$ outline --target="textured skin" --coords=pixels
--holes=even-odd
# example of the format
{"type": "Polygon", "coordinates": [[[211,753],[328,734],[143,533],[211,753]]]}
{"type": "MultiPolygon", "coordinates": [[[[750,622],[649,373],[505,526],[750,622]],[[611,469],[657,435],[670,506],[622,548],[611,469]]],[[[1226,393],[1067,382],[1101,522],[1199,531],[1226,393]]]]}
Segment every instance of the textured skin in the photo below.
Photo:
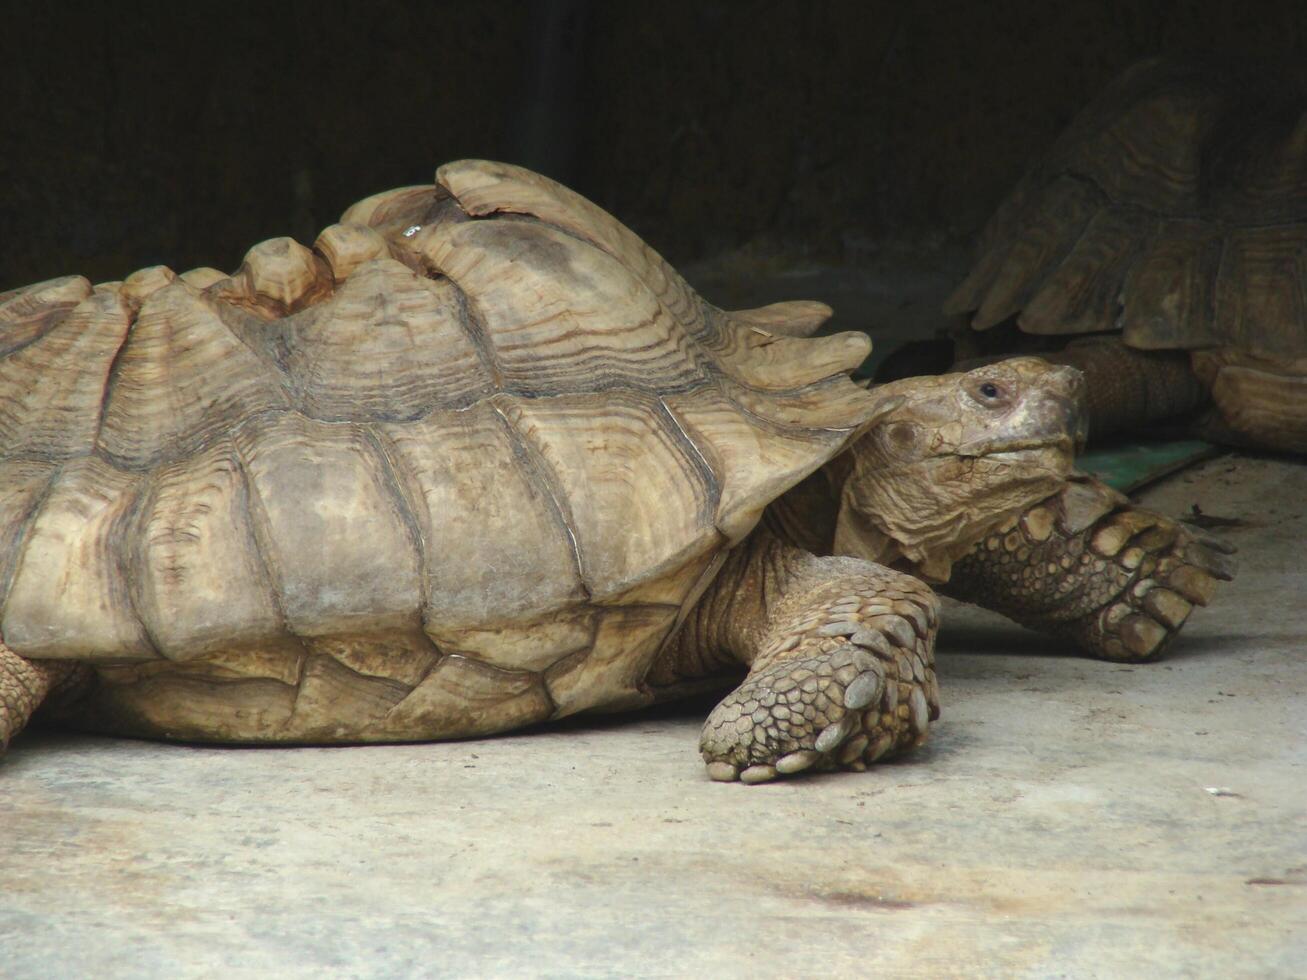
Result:
{"type": "Polygon", "coordinates": [[[1199,540],[1179,524],[1163,516],[1134,508],[1127,499],[1092,478],[1082,477],[1018,517],[1000,525],[954,565],[952,578],[942,589],[947,595],[993,609],[1024,625],[1070,640],[1091,655],[1117,661],[1149,660],[1158,657],[1179,632],[1194,605],[1207,605],[1219,581],[1230,581],[1234,568],[1223,545],[1199,540]]]}
{"type": "Polygon", "coordinates": [[[687,622],[655,682],[674,683],[679,673],[699,675],[707,664],[740,661],[749,664],[749,675],[709,714],[701,738],[700,749],[713,779],[754,783],[807,770],[864,769],[870,763],[920,743],[941,709],[933,657],[939,607],[931,589],[915,578],[860,559],[812,556],[761,531],[729,561],[712,600],[701,605],[687,622]]]}
{"type": "MultiPolygon", "coordinates": [[[[1013,320],[1028,334],[1051,337],[1119,331],[1123,344],[1141,351],[1193,352],[1194,368],[1215,407],[1201,428],[1210,439],[1307,453],[1307,294],[1302,289],[1307,251],[1307,94],[1289,80],[1213,64],[1191,64],[1155,59],[1129,69],[1080,114],[1002,204],[982,234],[977,261],[945,305],[950,313],[964,314],[978,331],[1013,320]]],[[[1133,418],[1136,425],[1163,421],[1188,402],[1161,395],[1161,388],[1175,389],[1174,366],[1164,358],[1109,361],[1099,353],[1084,365],[1094,391],[1118,386],[1117,370],[1147,372],[1148,384],[1123,386],[1123,400],[1104,403],[1090,422],[1095,433],[1108,432],[1133,418]]]]}
{"type": "MultiPolygon", "coordinates": [[[[839,486],[833,549],[892,566],[904,560],[929,581],[946,581],[951,559],[963,553],[994,524],[1047,496],[1061,485],[1072,469],[1075,444],[1081,439],[1081,373],[1032,358],[1016,358],[961,374],[907,379],[875,389],[881,399],[901,402],[829,467],[839,486]]],[[[808,514],[800,522],[811,527],[821,526],[822,516],[808,514]]]]}
{"type": "Polygon", "coordinates": [[[14,654],[0,645],[0,749],[7,747],[10,739],[24,727],[32,714],[44,699],[50,688],[50,679],[42,668],[14,654]]]}
{"type": "MultiPolygon", "coordinates": [[[[1171,351],[1143,351],[1128,347],[1113,338],[1091,338],[1074,342],[1062,350],[1040,352],[1039,356],[1050,363],[1074,367],[1085,376],[1084,405],[1090,435],[1095,439],[1157,423],[1191,417],[1211,402],[1211,395],[1194,371],[1188,353],[1171,351]]],[[[958,362],[954,369],[965,369],[1002,360],[1009,354],[974,358],[958,362]]]]}
{"type": "Polygon", "coordinates": [[[13,736],[23,729],[35,711],[53,694],[57,694],[68,687],[84,673],[84,669],[75,664],[63,662],[32,662],[20,657],[0,643],[0,753],[6,748],[13,736]]]}

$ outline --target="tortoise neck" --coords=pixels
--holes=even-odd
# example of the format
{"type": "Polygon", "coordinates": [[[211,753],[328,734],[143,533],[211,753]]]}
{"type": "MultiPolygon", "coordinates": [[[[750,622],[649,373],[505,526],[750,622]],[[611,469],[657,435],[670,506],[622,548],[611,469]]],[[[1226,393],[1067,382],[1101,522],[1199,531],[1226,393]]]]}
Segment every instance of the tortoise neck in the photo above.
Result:
{"type": "Polygon", "coordinates": [[[817,555],[832,555],[841,493],[851,468],[841,455],[775,500],[764,512],[761,526],[784,543],[817,555]]]}

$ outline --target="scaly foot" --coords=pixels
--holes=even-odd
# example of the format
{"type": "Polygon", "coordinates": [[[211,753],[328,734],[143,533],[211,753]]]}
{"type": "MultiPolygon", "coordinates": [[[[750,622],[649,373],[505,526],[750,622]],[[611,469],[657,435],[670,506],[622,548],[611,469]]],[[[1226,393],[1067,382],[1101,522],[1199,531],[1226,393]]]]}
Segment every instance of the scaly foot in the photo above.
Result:
{"type": "Polygon", "coordinates": [[[868,764],[921,742],[939,711],[939,692],[933,664],[933,647],[938,621],[938,601],[926,586],[913,578],[855,559],[823,559],[867,571],[853,584],[845,574],[841,583],[826,583],[789,607],[795,614],[778,618],[773,640],[760,653],[748,678],[716,707],[704,726],[700,748],[712,779],[756,783],[808,770],[865,769],[868,764]]]}

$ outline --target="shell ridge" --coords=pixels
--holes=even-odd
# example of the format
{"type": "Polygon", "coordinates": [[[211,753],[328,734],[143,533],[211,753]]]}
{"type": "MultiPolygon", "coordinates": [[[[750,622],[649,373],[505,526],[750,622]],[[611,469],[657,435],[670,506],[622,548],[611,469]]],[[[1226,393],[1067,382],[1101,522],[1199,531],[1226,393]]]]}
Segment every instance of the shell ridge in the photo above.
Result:
{"type": "MultiPolygon", "coordinates": [[[[128,322],[121,339],[109,363],[101,393],[95,431],[91,441],[92,452],[99,456],[112,466],[114,462],[101,445],[101,438],[110,401],[121,369],[123,356],[139,317],[139,307],[134,311],[130,312],[128,322]]],[[[120,290],[115,290],[114,294],[120,306],[127,312],[128,308],[122,301],[120,290]]]]}
{"type": "Polygon", "coordinates": [[[123,588],[126,605],[156,659],[164,659],[163,647],[142,612],[144,604],[141,594],[144,578],[144,549],[142,522],[153,487],[149,474],[138,474],[133,501],[120,521],[116,522],[110,533],[110,548],[123,588]]]}
{"type": "Polygon", "coordinates": [[[388,492],[411,539],[418,558],[418,572],[423,606],[419,610],[420,619],[425,629],[427,597],[431,595],[431,586],[428,562],[428,544],[422,523],[418,516],[418,510],[410,496],[410,489],[416,481],[412,474],[404,470],[401,476],[402,457],[394,450],[393,442],[373,424],[366,424],[360,427],[364,438],[381,467],[381,482],[388,492]]]}
{"type": "Polygon", "coordinates": [[[593,593],[587,577],[582,552],[573,527],[574,519],[557,475],[542,454],[517,427],[501,406],[497,395],[488,400],[493,411],[503,425],[515,452],[523,466],[523,470],[549,503],[570,544],[578,581],[585,595],[585,600],[589,601],[593,593]]]}
{"type": "Polygon", "coordinates": [[[67,276],[41,283],[51,289],[50,284],[64,282],[66,286],[76,286],[79,282],[85,286],[84,292],[75,300],[54,300],[45,304],[45,309],[38,317],[35,312],[22,319],[6,319],[6,305],[19,303],[34,287],[20,288],[0,296],[0,359],[23,349],[38,341],[60,325],[78,305],[92,294],[93,290],[88,280],[81,276],[67,276]],[[34,333],[14,343],[7,344],[5,337],[25,321],[30,323],[31,319],[41,319],[34,333]]]}
{"type": "MultiPolygon", "coordinates": [[[[138,318],[136,313],[131,313],[118,345],[109,362],[101,392],[95,431],[90,445],[94,449],[100,447],[100,440],[111,395],[121,368],[122,358],[138,318]]],[[[115,297],[120,307],[127,311],[127,306],[122,301],[120,293],[115,290],[115,297]]]]}
{"type": "MultiPolygon", "coordinates": [[[[454,288],[459,306],[459,316],[455,318],[460,328],[476,352],[496,391],[504,391],[503,372],[496,347],[485,325],[485,320],[475,301],[457,279],[432,266],[431,270],[446,278],[454,288]]],[[[473,403],[482,400],[478,397],[473,403]]]]}
{"type": "MultiPolygon", "coordinates": [[[[226,299],[208,288],[199,293],[200,300],[205,303],[229,333],[261,363],[268,369],[271,376],[286,397],[289,404],[297,408],[303,404],[303,395],[288,370],[279,360],[275,352],[251,341],[243,327],[239,329],[232,319],[233,315],[254,317],[237,304],[226,299]]],[[[268,338],[273,341],[286,341],[283,324],[291,317],[277,319],[275,335],[268,338]]]]}
{"type": "Polygon", "coordinates": [[[3,625],[8,605],[9,594],[12,583],[24,560],[30,540],[30,533],[38,517],[50,498],[54,487],[66,468],[66,461],[59,461],[54,463],[42,489],[29,506],[21,527],[10,551],[11,560],[0,565],[0,642],[3,642],[3,625]]]}
{"type": "Polygon", "coordinates": [[[702,523],[715,525],[715,517],[721,500],[723,475],[716,472],[709,462],[705,454],[663,398],[659,396],[657,403],[664,427],[669,429],[674,441],[680,444],[687,457],[699,472],[700,477],[708,492],[704,500],[701,516],[702,523]]]}
{"type": "Polygon", "coordinates": [[[129,324],[125,309],[117,296],[94,290],[52,329],[33,342],[0,359],[0,385],[12,394],[0,401],[0,445],[5,455],[33,452],[47,458],[82,456],[93,447],[103,408],[105,384],[111,364],[121,350],[129,324]],[[36,377],[47,383],[32,383],[36,377]]]}
{"type": "Polygon", "coordinates": [[[245,514],[253,546],[252,552],[266,582],[274,611],[284,635],[292,639],[300,648],[305,657],[309,652],[304,640],[293,630],[283,597],[284,577],[279,570],[280,556],[276,554],[270,526],[270,519],[258,490],[249,471],[249,462],[237,439],[233,437],[229,439],[233,459],[236,461],[239,478],[240,501],[245,514]]]}

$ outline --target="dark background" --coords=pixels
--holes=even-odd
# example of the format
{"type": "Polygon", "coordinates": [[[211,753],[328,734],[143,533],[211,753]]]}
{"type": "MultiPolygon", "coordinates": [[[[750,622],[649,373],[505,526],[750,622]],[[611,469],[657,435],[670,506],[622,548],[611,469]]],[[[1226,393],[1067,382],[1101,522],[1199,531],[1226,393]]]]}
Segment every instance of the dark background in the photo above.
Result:
{"type": "Polygon", "coordinates": [[[308,243],[352,201],[388,187],[429,182],[438,163],[467,155],[524,162],[564,180],[618,215],[678,264],[743,247],[856,267],[892,248],[939,249],[967,241],[1028,162],[1109,78],[1139,57],[1163,51],[1217,51],[1257,59],[1303,58],[1307,3],[1238,3],[1221,0],[1070,2],[744,2],[656,3],[483,0],[405,3],[41,4],[0,0],[0,290],[74,271],[104,281],[147,265],[235,267],[250,244],[285,233],[308,243]]]}

